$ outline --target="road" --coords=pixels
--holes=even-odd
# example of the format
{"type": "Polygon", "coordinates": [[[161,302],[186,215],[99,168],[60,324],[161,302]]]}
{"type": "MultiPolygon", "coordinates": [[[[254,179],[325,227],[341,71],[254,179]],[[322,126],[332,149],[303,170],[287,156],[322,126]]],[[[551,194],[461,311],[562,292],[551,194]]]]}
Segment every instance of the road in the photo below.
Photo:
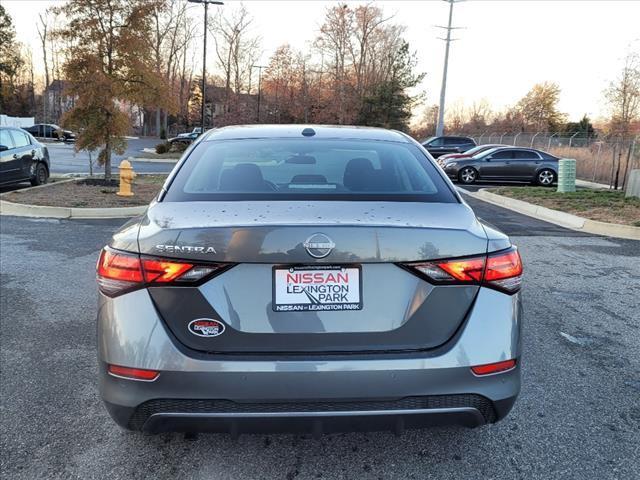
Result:
{"type": "Polygon", "coordinates": [[[96,386],[95,303],[94,267],[98,250],[122,221],[83,221],[33,220],[3,217],[1,224],[0,279],[1,403],[0,427],[1,469],[5,479],[135,479],[139,478],[242,479],[426,479],[528,478],[561,479],[636,479],[640,477],[640,326],[638,293],[640,289],[640,243],[578,234],[472,199],[468,200],[480,215],[511,235],[521,251],[525,263],[523,391],[512,412],[503,422],[475,429],[441,428],[407,432],[399,438],[388,432],[330,435],[317,440],[309,436],[242,435],[236,442],[228,435],[200,435],[195,441],[178,434],[148,436],[122,431],[111,422],[98,398],[96,386]]]}
{"type": "MultiPolygon", "coordinates": [[[[56,143],[46,143],[47,148],[49,149],[51,162],[51,173],[56,174],[79,173],[89,173],[89,155],[86,150],[76,153],[72,144],[56,143]]],[[[153,148],[160,140],[153,138],[141,138],[139,139],[132,139],[127,141],[127,150],[122,154],[113,154],[112,158],[113,166],[117,167],[121,160],[141,153],[143,148],[153,148]]],[[[138,172],[170,172],[174,163],[146,162],[133,162],[134,169],[138,172]]],[[[94,172],[101,172],[103,169],[95,164],[97,152],[93,152],[92,157],[94,164],[94,172]]]]}

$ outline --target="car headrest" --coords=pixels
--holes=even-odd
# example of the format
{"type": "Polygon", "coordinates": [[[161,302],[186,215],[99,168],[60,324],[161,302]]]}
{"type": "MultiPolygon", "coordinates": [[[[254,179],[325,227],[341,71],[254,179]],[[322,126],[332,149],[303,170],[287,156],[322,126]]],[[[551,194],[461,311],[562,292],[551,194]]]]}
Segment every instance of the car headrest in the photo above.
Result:
{"type": "Polygon", "coordinates": [[[362,157],[350,159],[345,168],[343,179],[343,184],[345,188],[354,191],[363,191],[367,189],[374,173],[374,167],[369,159],[362,157]]]}
{"type": "Polygon", "coordinates": [[[250,163],[240,163],[229,169],[223,170],[220,177],[220,185],[219,189],[223,191],[265,191],[265,184],[261,170],[256,164],[250,163]]]}

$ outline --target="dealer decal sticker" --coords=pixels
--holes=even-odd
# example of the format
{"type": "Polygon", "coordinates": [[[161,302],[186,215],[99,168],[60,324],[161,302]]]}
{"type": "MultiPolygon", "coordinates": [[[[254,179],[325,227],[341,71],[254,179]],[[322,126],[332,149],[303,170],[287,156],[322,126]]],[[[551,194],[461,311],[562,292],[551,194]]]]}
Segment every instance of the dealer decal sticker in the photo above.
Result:
{"type": "Polygon", "coordinates": [[[188,325],[188,330],[193,334],[197,336],[204,337],[215,337],[221,335],[225,331],[225,327],[223,323],[217,320],[204,318],[200,318],[191,321],[188,325]]]}

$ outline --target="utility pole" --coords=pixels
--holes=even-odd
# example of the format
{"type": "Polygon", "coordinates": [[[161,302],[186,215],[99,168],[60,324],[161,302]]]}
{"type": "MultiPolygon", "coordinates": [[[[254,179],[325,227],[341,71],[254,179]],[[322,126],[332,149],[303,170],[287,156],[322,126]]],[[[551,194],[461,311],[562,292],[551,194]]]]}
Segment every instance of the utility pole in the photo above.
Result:
{"type": "Polygon", "coordinates": [[[257,123],[260,123],[260,115],[261,93],[261,73],[263,68],[266,68],[266,66],[258,65],[252,65],[251,69],[256,68],[260,69],[259,70],[258,90],[257,111],[257,123]]]}
{"type": "Polygon", "coordinates": [[[187,0],[191,3],[199,3],[204,4],[204,23],[203,46],[203,61],[202,84],[202,88],[201,123],[201,135],[205,132],[206,123],[205,116],[206,94],[206,60],[207,38],[208,12],[208,4],[223,5],[223,1],[213,0],[187,0]]]}
{"type": "Polygon", "coordinates": [[[455,2],[461,0],[443,0],[449,2],[449,8],[448,27],[438,26],[438,28],[442,28],[447,30],[446,38],[439,38],[446,42],[443,73],[440,96],[440,99],[438,115],[438,121],[436,131],[436,136],[439,136],[443,135],[444,127],[444,116],[445,104],[446,86],[449,54],[450,42],[457,40],[451,38],[451,31],[458,27],[452,27],[452,23],[453,7],[455,2]]]}

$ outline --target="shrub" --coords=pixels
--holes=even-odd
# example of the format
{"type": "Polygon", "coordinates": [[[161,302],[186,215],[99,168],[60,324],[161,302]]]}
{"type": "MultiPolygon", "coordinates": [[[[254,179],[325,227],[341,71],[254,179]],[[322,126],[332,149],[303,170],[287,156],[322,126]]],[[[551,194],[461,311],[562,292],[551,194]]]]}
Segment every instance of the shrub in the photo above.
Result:
{"type": "Polygon", "coordinates": [[[184,142],[174,142],[172,146],[171,147],[171,151],[179,153],[180,153],[184,152],[188,147],[190,145],[184,142]]]}
{"type": "Polygon", "coordinates": [[[157,144],[155,148],[157,154],[162,154],[166,153],[170,150],[171,146],[168,142],[163,142],[158,144],[157,144]]]}

